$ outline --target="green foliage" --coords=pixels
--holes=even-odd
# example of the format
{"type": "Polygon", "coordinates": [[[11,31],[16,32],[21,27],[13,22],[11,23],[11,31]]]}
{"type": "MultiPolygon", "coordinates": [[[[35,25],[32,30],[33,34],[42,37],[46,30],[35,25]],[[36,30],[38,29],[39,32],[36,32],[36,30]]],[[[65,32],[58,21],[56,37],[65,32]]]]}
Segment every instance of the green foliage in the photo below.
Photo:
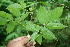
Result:
{"type": "Polygon", "coordinates": [[[6,29],[7,33],[9,33],[14,30],[14,29],[17,24],[18,23],[13,22],[9,22],[9,24],[8,24],[6,29]]]}
{"type": "Polygon", "coordinates": [[[20,10],[21,7],[20,4],[16,3],[14,4],[12,4],[7,7],[8,10],[15,16],[16,16],[16,17],[21,15],[20,10]]]}
{"type": "Polygon", "coordinates": [[[7,6],[12,3],[14,3],[10,0],[6,0],[8,1],[4,0],[0,0],[0,7],[3,6],[7,6]]]}
{"type": "Polygon", "coordinates": [[[2,47],[6,47],[5,44],[4,46],[0,46],[2,47]]]}
{"type": "Polygon", "coordinates": [[[40,33],[36,40],[41,46],[42,40],[42,35],[40,33]]]}
{"type": "Polygon", "coordinates": [[[0,23],[1,21],[0,25],[5,25],[7,22],[5,18],[1,17],[0,18],[0,23]]]}
{"type": "Polygon", "coordinates": [[[57,39],[53,33],[49,30],[45,28],[42,28],[41,32],[42,30],[42,34],[43,38],[51,40],[49,39],[53,40],[51,39],[57,39]]]}
{"type": "Polygon", "coordinates": [[[31,23],[33,22],[27,21],[26,24],[26,30],[36,32],[38,32],[42,27],[38,25],[31,23]]]}
{"type": "Polygon", "coordinates": [[[39,32],[34,32],[31,36],[31,40],[32,42],[36,40],[35,39],[39,36],[38,33],[39,32]]]}
{"type": "Polygon", "coordinates": [[[23,9],[26,8],[26,2],[25,4],[23,0],[20,1],[21,6],[23,9]]]}
{"type": "MultiPolygon", "coordinates": [[[[65,12],[64,9],[66,8],[62,7],[59,7],[52,3],[50,3],[51,1],[50,0],[46,2],[41,2],[43,1],[38,2],[40,1],[36,2],[29,2],[27,1],[32,1],[30,0],[26,1],[28,2],[26,3],[22,0],[17,1],[11,0],[13,1],[9,0],[8,0],[10,4],[10,5],[7,6],[6,11],[0,11],[0,25],[5,27],[1,30],[6,31],[6,35],[7,35],[4,41],[7,41],[7,43],[3,44],[3,45],[7,44],[9,40],[11,40],[17,37],[28,35],[28,34],[31,35],[31,39],[30,42],[35,41],[39,43],[39,44],[44,46],[41,47],[47,47],[42,44],[44,43],[46,45],[45,43],[51,42],[51,41],[55,40],[55,41],[59,39],[57,38],[61,39],[58,41],[61,41],[63,37],[64,39],[68,36],[65,36],[64,31],[67,31],[67,34],[69,32],[70,33],[69,29],[68,31],[70,24],[69,25],[70,21],[70,14],[65,12]],[[65,14],[67,14],[64,18],[64,15],[63,14],[67,13],[65,14]],[[46,41],[44,42],[44,40],[48,40],[46,41]],[[15,2],[16,2],[18,3],[13,3],[15,2]],[[66,29],[67,26],[68,29],[66,29]],[[61,34],[62,37],[60,37],[61,34]],[[10,3],[11,1],[12,3],[10,3]],[[64,30],[65,29],[67,30],[64,30]]],[[[4,3],[6,0],[3,0],[4,3]]],[[[0,47],[4,47],[6,46],[2,46],[0,47]]],[[[57,47],[59,47],[58,44],[57,47]]],[[[60,0],[57,1],[59,2],[60,0]]],[[[37,47],[39,47],[38,45],[37,47]]],[[[60,47],[62,47],[61,45],[60,47]]]]}
{"type": "Polygon", "coordinates": [[[45,24],[49,22],[57,22],[59,18],[62,14],[63,10],[63,7],[58,7],[52,10],[45,10],[47,9],[41,6],[38,11],[37,14],[36,18],[41,24],[45,24]],[[56,14],[56,15],[55,16],[55,14],[56,14]],[[42,18],[41,19],[41,17],[42,17],[42,18]]]}
{"type": "MultiPolygon", "coordinates": [[[[16,34],[14,31],[13,33],[12,33],[6,37],[5,41],[9,41],[8,40],[13,38],[16,34]]],[[[17,35],[17,37],[18,37],[18,36],[17,35]]]]}
{"type": "Polygon", "coordinates": [[[66,27],[68,27],[60,23],[48,23],[46,26],[47,28],[52,29],[61,29],[66,27]]]}
{"type": "Polygon", "coordinates": [[[40,7],[37,11],[36,21],[37,19],[41,24],[45,24],[48,20],[47,21],[48,15],[47,16],[48,11],[45,9],[47,8],[45,8],[41,6],[40,7]]]}
{"type": "Polygon", "coordinates": [[[9,21],[13,20],[13,19],[12,15],[7,13],[3,11],[0,11],[0,23],[1,21],[0,25],[4,25],[9,21]]]}
{"type": "Polygon", "coordinates": [[[7,13],[3,11],[0,11],[0,16],[7,19],[9,22],[9,20],[13,20],[13,19],[12,15],[7,13]]]}

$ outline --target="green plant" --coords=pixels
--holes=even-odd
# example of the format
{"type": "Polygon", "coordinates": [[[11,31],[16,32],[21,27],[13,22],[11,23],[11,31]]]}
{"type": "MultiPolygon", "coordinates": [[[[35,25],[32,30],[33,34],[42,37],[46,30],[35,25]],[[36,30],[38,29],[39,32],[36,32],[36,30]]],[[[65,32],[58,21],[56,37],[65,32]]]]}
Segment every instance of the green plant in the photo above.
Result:
{"type": "Polygon", "coordinates": [[[12,3],[14,3],[10,0],[1,0],[0,3],[0,7],[3,6],[7,6],[12,3]]]}
{"type": "MultiPolygon", "coordinates": [[[[68,24],[69,20],[69,19],[70,18],[66,17],[67,19],[66,20],[68,21],[65,21],[61,16],[63,15],[61,14],[65,11],[63,11],[64,7],[55,7],[54,8],[55,4],[49,3],[51,1],[43,2],[28,2],[26,3],[22,0],[17,3],[10,4],[6,9],[10,12],[0,11],[0,25],[4,26],[3,30],[4,29],[6,29],[7,33],[7,37],[6,37],[5,41],[10,41],[10,40],[15,38],[18,37],[30,34],[31,36],[31,41],[36,41],[41,45],[43,41],[44,43],[43,39],[50,40],[57,40],[58,36],[60,39],[59,34],[55,33],[53,33],[53,30],[57,30],[55,31],[56,33],[58,29],[60,32],[60,29],[62,29],[66,27],[69,27],[65,24],[65,25],[60,21],[64,20],[65,23],[67,22],[68,25],[69,23],[68,24]]],[[[62,33],[61,31],[60,33],[62,33]]]]}

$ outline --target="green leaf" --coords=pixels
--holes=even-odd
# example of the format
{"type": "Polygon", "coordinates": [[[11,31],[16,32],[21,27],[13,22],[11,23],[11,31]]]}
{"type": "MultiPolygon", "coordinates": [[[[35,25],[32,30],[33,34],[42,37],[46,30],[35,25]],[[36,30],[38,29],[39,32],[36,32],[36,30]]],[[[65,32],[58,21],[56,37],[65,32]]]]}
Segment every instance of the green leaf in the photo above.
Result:
{"type": "Polygon", "coordinates": [[[8,21],[0,21],[0,25],[5,25],[7,22],[8,21]]]}
{"type": "Polygon", "coordinates": [[[23,2],[25,1],[20,1],[20,3],[23,9],[26,8],[26,3],[23,2]]]}
{"type": "Polygon", "coordinates": [[[35,41],[38,36],[39,36],[38,33],[39,32],[34,32],[31,36],[31,42],[35,41]]]}
{"type": "Polygon", "coordinates": [[[58,0],[58,2],[62,4],[62,3],[67,2],[69,1],[67,0],[58,0]]]}
{"type": "Polygon", "coordinates": [[[36,31],[35,28],[36,25],[34,24],[30,21],[26,21],[26,30],[31,31],[36,31]]]}
{"type": "Polygon", "coordinates": [[[15,25],[18,23],[13,22],[9,22],[9,24],[8,24],[6,29],[7,33],[9,33],[13,31],[15,27],[15,25]]]}
{"type": "Polygon", "coordinates": [[[13,20],[13,18],[11,14],[6,13],[6,15],[4,15],[8,18],[6,19],[13,20]]]}
{"type": "Polygon", "coordinates": [[[22,13],[20,19],[23,20],[28,16],[28,13],[24,14],[25,13],[22,13]]]}
{"type": "Polygon", "coordinates": [[[36,31],[38,31],[42,29],[42,26],[36,25],[35,28],[36,31]]]}
{"type": "Polygon", "coordinates": [[[51,22],[59,22],[60,20],[59,19],[62,14],[63,10],[63,7],[58,7],[52,10],[49,10],[42,6],[40,6],[40,7],[37,11],[37,15],[35,19],[35,21],[37,21],[38,23],[38,20],[41,24],[45,24],[51,22]],[[55,16],[55,14],[56,14],[56,15],[55,16]]]}
{"type": "Polygon", "coordinates": [[[47,10],[43,7],[41,5],[37,12],[37,15],[35,20],[38,20],[41,24],[45,24],[47,20],[47,10]]]}
{"type": "Polygon", "coordinates": [[[60,23],[48,23],[46,26],[47,28],[52,29],[61,29],[66,27],[68,27],[60,23]]]}
{"type": "Polygon", "coordinates": [[[15,34],[14,32],[10,34],[6,37],[5,41],[9,41],[8,40],[13,38],[15,34]]]}
{"type": "Polygon", "coordinates": [[[39,2],[45,5],[49,5],[48,2],[39,2]]]}
{"type": "Polygon", "coordinates": [[[0,25],[5,25],[7,22],[6,18],[0,17],[0,25]]]}
{"type": "Polygon", "coordinates": [[[15,16],[16,16],[16,17],[21,15],[20,11],[22,7],[21,6],[20,4],[16,3],[10,5],[6,8],[15,16]]]}
{"type": "Polygon", "coordinates": [[[19,37],[19,36],[16,32],[14,35],[15,37],[19,37]]]}
{"type": "Polygon", "coordinates": [[[16,3],[9,5],[8,8],[15,7],[13,8],[21,9],[22,8],[20,4],[16,3]]]}
{"type": "MultiPolygon", "coordinates": [[[[50,16],[49,14],[50,18],[51,21],[58,20],[60,16],[61,16],[63,11],[63,7],[58,7],[54,9],[49,12],[50,14],[50,16]]],[[[49,18],[49,17],[48,17],[48,18],[49,18]]]]}
{"type": "Polygon", "coordinates": [[[37,31],[37,32],[43,27],[38,25],[37,25],[30,21],[26,21],[26,30],[34,32],[37,31]]]}
{"type": "Polygon", "coordinates": [[[7,13],[3,11],[0,11],[0,25],[5,25],[8,21],[13,20],[13,19],[12,15],[7,13]]]}
{"type": "Polygon", "coordinates": [[[42,35],[40,33],[36,40],[41,46],[42,39],[42,35]]]}
{"type": "MultiPolygon", "coordinates": [[[[17,28],[16,31],[17,34],[16,37],[17,35],[22,36],[23,35],[22,30],[23,29],[25,29],[20,25],[19,25],[15,28],[17,28]]],[[[23,30],[23,32],[24,32],[24,31],[23,30]]]]}
{"type": "Polygon", "coordinates": [[[19,33],[20,33],[22,28],[20,27],[22,26],[18,25],[16,30],[18,34],[19,33]]]}
{"type": "Polygon", "coordinates": [[[26,28],[26,21],[22,21],[21,23],[20,21],[20,24],[22,27],[23,28],[21,29],[26,28]]]}
{"type": "Polygon", "coordinates": [[[21,15],[21,17],[19,17],[15,18],[15,21],[18,22],[23,21],[28,15],[28,13],[24,14],[23,12],[21,15]]]}
{"type": "Polygon", "coordinates": [[[0,11],[0,16],[7,19],[9,20],[7,21],[12,20],[13,20],[13,19],[12,15],[7,13],[3,11],[0,11]]]}
{"type": "Polygon", "coordinates": [[[41,30],[43,38],[50,40],[55,39],[57,39],[53,33],[51,32],[53,31],[51,31],[44,27],[45,28],[41,28],[43,29],[41,30]]]}

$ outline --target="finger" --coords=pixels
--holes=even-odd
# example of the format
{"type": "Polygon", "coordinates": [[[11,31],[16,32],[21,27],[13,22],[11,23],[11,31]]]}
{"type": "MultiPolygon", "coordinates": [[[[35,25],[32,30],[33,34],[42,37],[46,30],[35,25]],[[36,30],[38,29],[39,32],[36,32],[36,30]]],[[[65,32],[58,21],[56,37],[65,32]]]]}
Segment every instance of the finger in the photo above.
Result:
{"type": "Polygon", "coordinates": [[[26,36],[21,36],[23,37],[19,37],[11,41],[19,41],[26,36]]]}
{"type": "Polygon", "coordinates": [[[37,43],[35,42],[28,42],[26,45],[28,47],[33,46],[37,43]]]}
{"type": "Polygon", "coordinates": [[[37,43],[35,41],[31,43],[34,45],[37,43]]]}
{"type": "MultiPolygon", "coordinates": [[[[23,36],[21,37],[19,37],[13,40],[14,41],[20,41],[22,38],[23,40],[25,36],[23,36]]],[[[27,35],[26,37],[30,38],[30,35],[27,35]]]]}
{"type": "Polygon", "coordinates": [[[24,36],[24,39],[23,36],[21,40],[20,40],[23,45],[25,45],[30,39],[30,35],[26,35],[28,36],[24,36]]]}
{"type": "MultiPolygon", "coordinates": [[[[22,47],[26,42],[26,40],[27,42],[29,38],[27,37],[22,37],[23,39],[16,41],[11,41],[8,43],[7,47],[20,47],[21,46],[22,47]]],[[[15,39],[17,40],[19,38],[15,39]]],[[[21,37],[20,36],[20,38],[21,38],[21,37]]]]}
{"type": "Polygon", "coordinates": [[[31,39],[27,37],[27,36],[25,37],[20,40],[23,45],[25,45],[27,43],[29,43],[27,42],[31,39]]]}
{"type": "Polygon", "coordinates": [[[25,36],[29,38],[30,38],[30,35],[25,36]]]}
{"type": "Polygon", "coordinates": [[[32,42],[31,41],[30,46],[33,46],[37,43],[35,42],[36,41],[32,42]]]}
{"type": "Polygon", "coordinates": [[[19,37],[10,41],[11,42],[22,41],[23,39],[27,39],[25,40],[30,39],[30,35],[25,36],[19,37]]]}

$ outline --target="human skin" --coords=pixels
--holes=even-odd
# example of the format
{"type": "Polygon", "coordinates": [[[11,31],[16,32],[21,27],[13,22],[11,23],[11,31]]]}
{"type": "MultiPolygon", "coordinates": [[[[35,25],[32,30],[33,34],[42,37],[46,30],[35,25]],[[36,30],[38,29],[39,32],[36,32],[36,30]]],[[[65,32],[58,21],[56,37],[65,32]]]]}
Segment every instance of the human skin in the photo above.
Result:
{"type": "Polygon", "coordinates": [[[26,36],[19,37],[15,39],[10,41],[7,45],[7,47],[33,47],[33,45],[37,44],[34,42],[29,43],[30,37],[30,35],[28,35],[26,36]]]}

